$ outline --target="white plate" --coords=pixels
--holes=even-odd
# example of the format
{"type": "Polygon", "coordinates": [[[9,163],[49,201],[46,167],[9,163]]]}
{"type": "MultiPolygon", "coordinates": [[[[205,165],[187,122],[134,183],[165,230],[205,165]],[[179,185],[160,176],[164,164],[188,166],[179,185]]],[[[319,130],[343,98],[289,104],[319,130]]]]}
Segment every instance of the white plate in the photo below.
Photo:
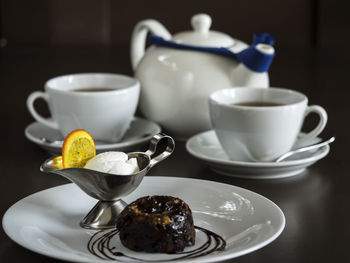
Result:
{"type": "MultiPolygon", "coordinates": [[[[179,197],[189,204],[193,214],[195,225],[205,228],[214,232],[224,238],[227,244],[225,250],[195,258],[178,260],[175,262],[210,262],[234,258],[254,251],[270,243],[279,236],[285,225],[285,216],[278,206],[266,198],[256,193],[237,187],[220,183],[195,179],[168,177],[145,177],[140,186],[131,194],[123,199],[128,203],[142,196],[149,195],[169,195],[179,197]]],[[[42,191],[29,196],[21,200],[8,209],[3,218],[3,227],[7,235],[13,240],[22,246],[35,252],[51,257],[64,260],[78,262],[106,262],[91,254],[87,249],[87,243],[95,231],[79,228],[79,222],[88,212],[92,208],[96,201],[82,192],[78,187],[72,184],[67,184],[42,191]]],[[[150,253],[134,252],[125,248],[121,245],[118,236],[112,240],[111,245],[116,246],[117,250],[125,254],[134,256],[143,260],[162,260],[173,259],[174,255],[159,253],[150,253]]],[[[195,248],[199,246],[205,242],[207,238],[197,233],[195,248]]],[[[128,258],[118,257],[119,261],[128,262],[128,258]]]]}
{"type": "MultiPolygon", "coordinates": [[[[211,130],[193,136],[187,141],[186,146],[187,151],[195,157],[207,163],[211,169],[220,174],[236,177],[254,179],[274,179],[288,177],[296,175],[304,171],[306,167],[310,166],[327,155],[330,149],[328,145],[325,146],[314,151],[297,154],[283,162],[278,163],[270,162],[243,162],[230,160],[229,158],[223,150],[216,136],[215,131],[211,130]]],[[[321,140],[317,138],[314,140],[309,142],[310,145],[321,140]]]]}
{"type": "MultiPolygon", "coordinates": [[[[113,151],[111,150],[120,151],[125,151],[125,152],[137,149],[142,146],[148,143],[152,136],[162,131],[159,125],[151,121],[141,118],[136,117],[132,122],[129,129],[124,136],[122,140],[116,143],[109,143],[98,141],[96,141],[96,148],[97,152],[106,151],[113,151]]],[[[31,141],[35,143],[46,150],[52,153],[61,153],[62,147],[62,140],[64,139],[59,131],[55,129],[50,128],[38,122],[34,122],[26,127],[25,132],[25,136],[31,141]],[[41,139],[45,138],[51,141],[60,141],[56,143],[45,142],[41,139]]]]}

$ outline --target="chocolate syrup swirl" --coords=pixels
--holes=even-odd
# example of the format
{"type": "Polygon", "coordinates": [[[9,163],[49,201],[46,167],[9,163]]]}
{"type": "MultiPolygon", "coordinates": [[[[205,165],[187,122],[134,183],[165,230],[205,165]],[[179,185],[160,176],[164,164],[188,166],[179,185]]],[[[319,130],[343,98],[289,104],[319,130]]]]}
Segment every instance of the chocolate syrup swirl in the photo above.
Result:
{"type": "Polygon", "coordinates": [[[204,233],[207,237],[206,242],[199,247],[195,249],[187,251],[182,252],[178,252],[170,255],[180,255],[171,259],[165,260],[150,260],[134,257],[118,251],[116,247],[111,245],[111,240],[119,234],[119,230],[115,229],[107,231],[102,230],[95,233],[90,239],[87,245],[89,252],[99,258],[105,260],[111,260],[115,261],[122,262],[129,259],[135,260],[143,262],[156,262],[173,261],[181,259],[190,258],[195,258],[203,256],[219,251],[223,251],[226,246],[226,241],[222,237],[215,233],[209,230],[196,226],[195,225],[195,229],[204,233]]]}

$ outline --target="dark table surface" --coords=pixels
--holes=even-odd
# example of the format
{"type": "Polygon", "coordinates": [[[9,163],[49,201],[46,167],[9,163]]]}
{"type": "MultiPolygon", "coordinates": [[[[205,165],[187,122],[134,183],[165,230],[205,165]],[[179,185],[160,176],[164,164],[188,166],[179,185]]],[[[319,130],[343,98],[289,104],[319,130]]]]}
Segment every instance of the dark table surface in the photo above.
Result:
{"type": "MultiPolygon", "coordinates": [[[[272,200],[282,209],[286,217],[286,227],[277,239],[262,249],[226,262],[350,262],[350,226],[349,222],[350,208],[350,177],[347,165],[350,161],[348,150],[350,146],[348,133],[350,125],[349,96],[350,54],[349,50],[302,49],[292,48],[277,48],[277,55],[270,71],[271,85],[294,89],[305,93],[309,98],[311,104],[318,104],[325,107],[329,116],[328,125],[320,137],[325,138],[335,135],[338,139],[332,144],[330,154],[298,176],[285,179],[267,180],[245,180],[216,174],[203,163],[186,152],[185,143],[177,140],[175,154],[150,171],[149,176],[172,176],[203,179],[222,182],[252,190],[272,200]]],[[[48,157],[48,153],[26,139],[23,131],[33,120],[26,108],[26,98],[33,90],[42,90],[44,82],[52,77],[64,74],[80,72],[114,72],[132,75],[128,58],[128,51],[127,47],[93,48],[12,48],[8,47],[1,50],[0,58],[1,116],[0,143],[0,215],[2,216],[10,206],[24,197],[41,190],[68,183],[66,179],[59,176],[49,176],[39,171],[40,164],[48,157]]],[[[14,243],[0,228],[0,262],[61,262],[35,253],[14,243]]],[[[47,112],[46,106],[39,103],[38,107],[47,112]]]]}

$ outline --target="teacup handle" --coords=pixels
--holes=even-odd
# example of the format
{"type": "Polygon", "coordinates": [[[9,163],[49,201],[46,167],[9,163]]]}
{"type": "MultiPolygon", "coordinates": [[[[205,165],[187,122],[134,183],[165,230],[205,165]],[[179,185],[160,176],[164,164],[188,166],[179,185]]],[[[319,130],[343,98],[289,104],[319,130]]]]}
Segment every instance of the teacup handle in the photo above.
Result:
{"type": "Polygon", "coordinates": [[[35,100],[40,98],[46,101],[47,104],[49,100],[49,96],[47,93],[39,91],[35,91],[29,95],[27,99],[27,107],[34,119],[43,124],[49,127],[54,129],[58,129],[58,125],[55,121],[43,117],[38,113],[37,112],[34,107],[34,102],[35,100]]]}
{"type": "Polygon", "coordinates": [[[323,130],[324,129],[327,122],[328,117],[327,113],[324,108],[318,105],[311,105],[306,108],[304,115],[304,121],[306,120],[305,119],[309,114],[314,113],[318,114],[320,118],[318,123],[316,127],[312,130],[306,134],[299,135],[299,136],[296,142],[297,145],[304,145],[306,142],[311,140],[317,137],[323,130]]]}
{"type": "Polygon", "coordinates": [[[154,165],[168,157],[170,155],[171,155],[175,148],[175,143],[172,137],[169,136],[163,133],[158,133],[151,138],[149,149],[144,153],[147,155],[151,157],[150,164],[149,163],[150,168],[154,166],[154,165]],[[163,152],[156,156],[152,158],[152,155],[155,154],[157,146],[160,141],[161,140],[166,138],[168,142],[166,149],[163,152]]]}

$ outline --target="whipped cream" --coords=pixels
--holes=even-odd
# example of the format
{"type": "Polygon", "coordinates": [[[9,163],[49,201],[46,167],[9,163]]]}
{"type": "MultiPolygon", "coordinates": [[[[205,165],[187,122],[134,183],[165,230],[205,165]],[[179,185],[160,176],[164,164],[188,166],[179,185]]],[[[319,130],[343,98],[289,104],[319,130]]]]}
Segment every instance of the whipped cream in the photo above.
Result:
{"type": "Polygon", "coordinates": [[[133,174],[139,172],[138,164],[136,158],[128,159],[128,155],[123,152],[114,152],[106,152],[98,154],[87,162],[84,168],[85,168],[102,172],[107,173],[121,175],[128,175],[133,174]]]}

